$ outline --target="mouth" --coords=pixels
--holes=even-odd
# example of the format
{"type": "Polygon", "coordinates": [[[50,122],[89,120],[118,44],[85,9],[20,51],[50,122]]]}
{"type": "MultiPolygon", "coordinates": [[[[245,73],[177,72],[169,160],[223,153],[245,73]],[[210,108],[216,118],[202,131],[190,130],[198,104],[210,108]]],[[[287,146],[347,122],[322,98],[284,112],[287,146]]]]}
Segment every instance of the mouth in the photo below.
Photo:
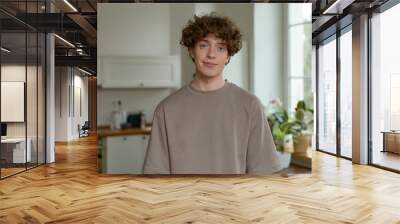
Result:
{"type": "Polygon", "coordinates": [[[217,65],[218,64],[207,62],[203,62],[203,63],[206,67],[210,67],[211,68],[217,65]]]}

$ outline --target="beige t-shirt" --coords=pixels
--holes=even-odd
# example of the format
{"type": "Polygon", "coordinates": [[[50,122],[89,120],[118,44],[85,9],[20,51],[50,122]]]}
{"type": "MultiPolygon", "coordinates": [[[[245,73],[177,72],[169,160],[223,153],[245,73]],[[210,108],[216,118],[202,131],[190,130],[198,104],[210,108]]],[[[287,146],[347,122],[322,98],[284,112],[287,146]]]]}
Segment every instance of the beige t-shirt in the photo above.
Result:
{"type": "Polygon", "coordinates": [[[256,96],[227,81],[222,88],[212,91],[201,91],[187,85],[160,102],[154,113],[152,129],[144,164],[144,174],[252,174],[263,175],[279,171],[282,167],[278,158],[270,129],[264,115],[262,105],[256,96]]]}

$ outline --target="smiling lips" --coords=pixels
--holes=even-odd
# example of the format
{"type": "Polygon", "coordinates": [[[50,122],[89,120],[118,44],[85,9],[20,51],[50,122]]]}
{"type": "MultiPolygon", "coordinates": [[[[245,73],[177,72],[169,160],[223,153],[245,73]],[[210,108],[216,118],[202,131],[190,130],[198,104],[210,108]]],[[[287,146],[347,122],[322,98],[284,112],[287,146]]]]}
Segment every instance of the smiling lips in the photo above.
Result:
{"type": "Polygon", "coordinates": [[[217,65],[217,64],[206,62],[204,62],[204,64],[206,67],[210,67],[211,68],[217,65]]]}

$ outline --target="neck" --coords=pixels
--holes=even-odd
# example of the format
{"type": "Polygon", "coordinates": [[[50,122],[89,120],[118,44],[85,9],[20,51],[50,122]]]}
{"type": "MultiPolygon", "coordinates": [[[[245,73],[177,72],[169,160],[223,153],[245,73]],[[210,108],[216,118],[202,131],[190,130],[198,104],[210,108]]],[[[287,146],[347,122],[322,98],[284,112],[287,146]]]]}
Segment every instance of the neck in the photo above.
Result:
{"type": "Polygon", "coordinates": [[[219,89],[223,87],[225,83],[225,81],[223,78],[222,74],[215,77],[206,77],[199,75],[196,74],[195,78],[191,83],[190,85],[194,88],[203,91],[211,91],[219,89]]]}

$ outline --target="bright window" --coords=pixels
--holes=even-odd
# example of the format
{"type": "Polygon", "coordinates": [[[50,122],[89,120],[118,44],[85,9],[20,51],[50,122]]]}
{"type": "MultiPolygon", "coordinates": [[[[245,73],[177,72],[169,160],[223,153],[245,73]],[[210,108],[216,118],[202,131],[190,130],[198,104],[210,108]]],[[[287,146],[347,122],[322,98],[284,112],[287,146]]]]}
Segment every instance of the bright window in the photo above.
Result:
{"type": "MultiPolygon", "coordinates": [[[[383,132],[400,131],[400,65],[399,61],[400,43],[400,33],[397,28],[400,20],[400,4],[399,4],[380,14],[373,15],[372,22],[372,52],[371,97],[371,112],[372,154],[372,163],[393,169],[400,170],[400,158],[399,154],[393,153],[388,148],[383,145],[383,132]]],[[[385,143],[389,145],[398,144],[396,139],[400,138],[397,134],[397,137],[385,143]]],[[[394,145],[393,148],[397,150],[400,145],[394,145]]]]}
{"type": "Polygon", "coordinates": [[[313,97],[311,87],[311,55],[312,51],[311,40],[311,4],[289,4],[288,7],[288,63],[288,103],[289,111],[293,112],[297,102],[300,100],[306,100],[307,104],[312,107],[313,105],[313,97]]]}
{"type": "Polygon", "coordinates": [[[340,38],[340,104],[341,138],[341,145],[340,149],[341,151],[341,155],[350,158],[352,157],[352,34],[351,30],[342,35],[340,38]]]}
{"type": "Polygon", "coordinates": [[[318,100],[317,104],[318,110],[318,149],[328,152],[337,154],[336,153],[336,106],[336,39],[334,39],[329,42],[325,44],[319,46],[318,51],[318,62],[319,66],[318,75],[318,100]]]}

